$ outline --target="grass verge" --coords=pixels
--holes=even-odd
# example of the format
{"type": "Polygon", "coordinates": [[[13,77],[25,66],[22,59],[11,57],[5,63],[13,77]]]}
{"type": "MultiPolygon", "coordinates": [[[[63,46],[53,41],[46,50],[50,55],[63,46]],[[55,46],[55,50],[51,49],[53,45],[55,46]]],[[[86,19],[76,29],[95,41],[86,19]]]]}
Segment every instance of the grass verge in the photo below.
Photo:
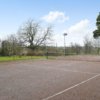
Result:
{"type": "MultiPolygon", "coordinates": [[[[20,56],[22,57],[18,56],[12,56],[8,57],[10,56],[6,56],[4,57],[0,57],[0,62],[12,61],[23,60],[31,60],[29,59],[35,60],[42,59],[46,59],[46,57],[44,56],[20,56]]],[[[55,57],[49,56],[48,59],[55,59],[55,57]]]]}
{"type": "Polygon", "coordinates": [[[9,61],[24,60],[33,59],[45,59],[45,57],[43,56],[20,56],[22,57],[18,56],[9,56],[11,57],[7,56],[5,57],[0,57],[0,62],[9,61]]]}

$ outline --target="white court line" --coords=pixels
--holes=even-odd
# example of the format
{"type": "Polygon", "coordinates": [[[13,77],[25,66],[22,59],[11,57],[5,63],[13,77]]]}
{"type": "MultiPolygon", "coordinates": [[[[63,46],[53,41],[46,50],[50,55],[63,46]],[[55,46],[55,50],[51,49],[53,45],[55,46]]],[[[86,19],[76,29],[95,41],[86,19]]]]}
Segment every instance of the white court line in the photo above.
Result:
{"type": "Polygon", "coordinates": [[[93,79],[95,79],[95,78],[100,76],[100,74],[99,74],[97,75],[96,75],[86,80],[79,83],[68,88],[64,90],[57,93],[55,93],[55,94],[41,100],[48,100],[53,98],[61,94],[70,90],[83,84],[93,79]]]}

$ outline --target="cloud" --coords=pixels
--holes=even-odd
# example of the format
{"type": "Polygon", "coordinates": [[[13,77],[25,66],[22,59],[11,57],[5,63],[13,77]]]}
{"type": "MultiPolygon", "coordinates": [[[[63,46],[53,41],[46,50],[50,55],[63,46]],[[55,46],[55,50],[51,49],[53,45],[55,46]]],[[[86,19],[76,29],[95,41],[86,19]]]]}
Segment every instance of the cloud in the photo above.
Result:
{"type": "Polygon", "coordinates": [[[87,19],[83,19],[85,20],[82,20],[69,28],[68,31],[70,33],[75,33],[78,34],[76,33],[81,34],[85,32],[86,32],[89,26],[89,20],[87,19]]]}
{"type": "Polygon", "coordinates": [[[67,15],[66,17],[64,12],[54,11],[50,11],[48,15],[43,16],[42,19],[49,23],[56,22],[54,21],[61,22],[66,22],[64,21],[69,20],[69,18],[67,15]]]}
{"type": "MultiPolygon", "coordinates": [[[[72,43],[76,43],[82,45],[84,45],[84,39],[86,36],[90,38],[92,38],[92,33],[93,29],[90,27],[90,21],[88,19],[84,19],[71,26],[61,33],[67,32],[65,33],[69,34],[66,36],[66,45],[70,45],[72,43]]],[[[63,46],[64,44],[64,38],[63,34],[56,34],[54,37],[55,40],[59,46],[63,46]]]]}
{"type": "Polygon", "coordinates": [[[67,35],[68,41],[69,41],[73,43],[77,43],[81,45],[85,44],[84,43],[84,39],[86,36],[90,38],[92,38],[92,30],[90,26],[90,21],[88,19],[84,19],[80,21],[70,27],[65,31],[68,32],[68,37],[67,35]]]}

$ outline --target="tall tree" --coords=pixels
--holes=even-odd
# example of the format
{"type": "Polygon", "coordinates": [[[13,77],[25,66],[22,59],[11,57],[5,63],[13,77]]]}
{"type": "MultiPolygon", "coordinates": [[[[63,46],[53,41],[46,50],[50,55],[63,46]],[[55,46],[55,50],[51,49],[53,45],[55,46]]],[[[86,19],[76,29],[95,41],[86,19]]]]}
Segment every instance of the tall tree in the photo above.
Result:
{"type": "Polygon", "coordinates": [[[18,32],[18,34],[20,38],[20,40],[28,45],[29,45],[30,48],[34,50],[35,49],[43,44],[48,40],[50,40],[51,36],[53,31],[52,32],[52,28],[53,27],[49,26],[43,30],[43,28],[41,27],[39,23],[38,23],[33,20],[28,20],[18,32]]]}
{"type": "Polygon", "coordinates": [[[97,29],[93,31],[93,37],[96,38],[100,37],[100,11],[98,17],[97,15],[96,23],[97,29]]]}
{"type": "MultiPolygon", "coordinates": [[[[98,17],[97,15],[96,23],[97,29],[93,31],[93,37],[96,39],[100,39],[100,11],[98,17]]],[[[100,46],[96,48],[98,48],[97,52],[98,50],[98,55],[100,51],[100,46]]]]}

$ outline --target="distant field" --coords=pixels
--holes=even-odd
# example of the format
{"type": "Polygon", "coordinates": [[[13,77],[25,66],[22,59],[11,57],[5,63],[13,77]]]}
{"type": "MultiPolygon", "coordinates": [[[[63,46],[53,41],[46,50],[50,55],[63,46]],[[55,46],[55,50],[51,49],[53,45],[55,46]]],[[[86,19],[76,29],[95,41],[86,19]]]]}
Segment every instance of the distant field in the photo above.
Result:
{"type": "Polygon", "coordinates": [[[20,60],[35,59],[46,59],[46,57],[44,56],[20,56],[22,57],[17,56],[13,56],[9,57],[8,56],[4,57],[0,57],[0,62],[7,61],[20,60]]]}

